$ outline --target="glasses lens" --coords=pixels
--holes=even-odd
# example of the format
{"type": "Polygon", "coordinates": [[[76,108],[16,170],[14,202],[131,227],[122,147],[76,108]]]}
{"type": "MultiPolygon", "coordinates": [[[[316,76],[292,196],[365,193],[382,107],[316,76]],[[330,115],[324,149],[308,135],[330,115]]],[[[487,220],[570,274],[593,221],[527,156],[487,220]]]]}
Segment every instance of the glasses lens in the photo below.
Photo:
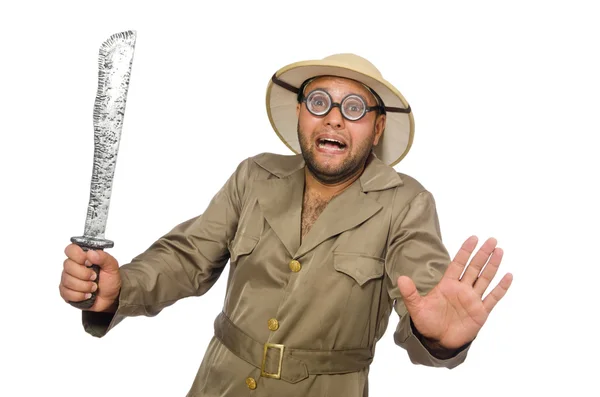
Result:
{"type": "Polygon", "coordinates": [[[316,115],[322,115],[328,112],[330,108],[331,104],[330,97],[326,92],[318,90],[314,90],[308,95],[306,103],[309,111],[316,115]]]}
{"type": "Polygon", "coordinates": [[[357,120],[364,116],[366,108],[366,104],[360,97],[355,95],[351,95],[344,100],[342,104],[342,112],[347,119],[352,120],[357,120]]]}

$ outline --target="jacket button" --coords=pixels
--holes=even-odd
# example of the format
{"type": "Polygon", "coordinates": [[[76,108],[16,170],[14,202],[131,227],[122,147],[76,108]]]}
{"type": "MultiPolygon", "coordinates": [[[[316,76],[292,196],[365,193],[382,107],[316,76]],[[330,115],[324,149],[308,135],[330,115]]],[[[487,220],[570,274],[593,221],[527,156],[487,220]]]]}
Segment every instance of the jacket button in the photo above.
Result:
{"type": "Polygon", "coordinates": [[[271,331],[275,331],[279,328],[279,324],[277,319],[273,318],[268,320],[268,327],[271,331]]]}
{"type": "Polygon", "coordinates": [[[302,266],[301,266],[300,262],[296,260],[292,260],[289,264],[289,268],[290,268],[292,272],[298,272],[300,271],[302,266]]]}
{"type": "Polygon", "coordinates": [[[249,377],[246,379],[246,383],[249,389],[253,390],[256,389],[257,385],[255,378],[249,377]]]}

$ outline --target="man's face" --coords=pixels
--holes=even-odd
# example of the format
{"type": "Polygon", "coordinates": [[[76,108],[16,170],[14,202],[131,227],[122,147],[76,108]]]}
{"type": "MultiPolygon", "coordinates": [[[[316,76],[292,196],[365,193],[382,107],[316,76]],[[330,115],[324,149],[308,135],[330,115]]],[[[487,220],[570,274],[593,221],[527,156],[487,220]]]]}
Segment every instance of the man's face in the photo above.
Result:
{"type": "MultiPolygon", "coordinates": [[[[332,107],[328,114],[323,116],[316,116],[310,113],[306,107],[306,102],[297,105],[298,125],[298,137],[304,159],[308,168],[315,177],[323,183],[334,184],[347,180],[361,171],[374,145],[378,143],[385,125],[385,115],[381,115],[376,111],[367,112],[360,120],[352,121],[345,119],[342,115],[339,107],[332,107]],[[335,143],[327,140],[335,140],[342,144],[335,143]]],[[[361,84],[355,81],[347,79],[327,76],[318,78],[309,83],[304,90],[305,96],[315,89],[319,89],[327,92],[331,97],[333,103],[340,103],[347,95],[356,94],[362,97],[366,102],[367,106],[377,106],[376,98],[361,84]]]]}

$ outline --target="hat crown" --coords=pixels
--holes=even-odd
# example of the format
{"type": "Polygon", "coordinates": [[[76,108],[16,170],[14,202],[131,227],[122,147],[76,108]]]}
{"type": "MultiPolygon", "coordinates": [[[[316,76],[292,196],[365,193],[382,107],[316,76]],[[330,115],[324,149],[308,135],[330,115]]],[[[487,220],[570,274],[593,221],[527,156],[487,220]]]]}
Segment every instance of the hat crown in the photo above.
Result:
{"type": "Polygon", "coordinates": [[[367,75],[382,77],[381,73],[371,62],[364,58],[355,54],[349,53],[342,53],[340,54],[335,54],[324,58],[323,61],[331,61],[346,67],[350,69],[354,69],[367,75]]]}

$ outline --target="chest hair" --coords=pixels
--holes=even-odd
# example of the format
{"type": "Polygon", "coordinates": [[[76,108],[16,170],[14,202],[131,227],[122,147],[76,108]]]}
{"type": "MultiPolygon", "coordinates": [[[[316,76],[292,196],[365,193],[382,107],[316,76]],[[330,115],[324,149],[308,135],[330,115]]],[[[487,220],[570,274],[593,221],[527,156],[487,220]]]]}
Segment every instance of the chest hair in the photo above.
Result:
{"type": "Polygon", "coordinates": [[[302,240],[309,231],[319,216],[323,211],[329,202],[333,197],[326,198],[318,194],[309,191],[304,193],[301,221],[301,232],[302,240]]]}

